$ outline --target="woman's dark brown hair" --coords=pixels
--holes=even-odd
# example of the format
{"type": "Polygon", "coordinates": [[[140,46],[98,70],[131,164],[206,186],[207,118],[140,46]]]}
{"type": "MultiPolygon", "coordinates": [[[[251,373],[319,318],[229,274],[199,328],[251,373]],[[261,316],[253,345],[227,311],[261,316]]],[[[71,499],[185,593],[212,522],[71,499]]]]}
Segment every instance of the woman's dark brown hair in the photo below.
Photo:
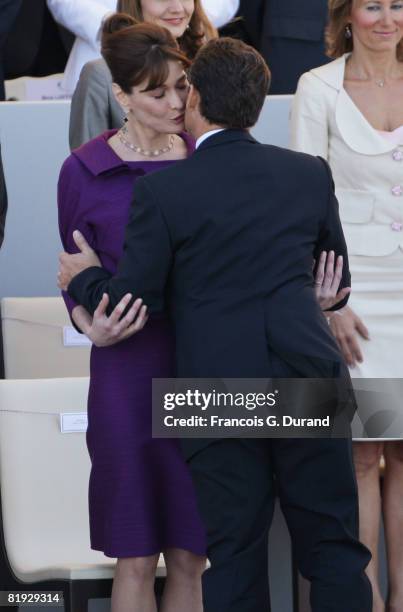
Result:
{"type": "Polygon", "coordinates": [[[113,81],[119,85],[124,92],[129,94],[133,87],[148,80],[146,91],[155,89],[163,85],[168,77],[169,70],[168,61],[174,61],[181,62],[185,68],[190,65],[190,61],[179,48],[177,42],[168,30],[153,24],[143,22],[139,23],[128,14],[116,13],[105,21],[102,32],[101,52],[111,72],[113,81]]]}
{"type": "MultiPolygon", "coordinates": [[[[328,26],[326,32],[327,55],[332,58],[337,58],[348,52],[353,51],[353,37],[349,38],[345,37],[346,27],[350,22],[350,18],[353,2],[353,0],[328,0],[329,10],[328,26]]],[[[397,57],[399,61],[403,61],[403,38],[397,46],[397,57]]]]}
{"type": "MultiPolygon", "coordinates": [[[[190,21],[189,26],[178,40],[180,49],[192,60],[201,46],[209,40],[218,37],[217,31],[207,17],[201,5],[201,0],[194,0],[194,12],[190,21]]],[[[144,22],[144,19],[141,6],[141,0],[118,0],[118,12],[127,13],[135,18],[137,22],[144,22]]]]}

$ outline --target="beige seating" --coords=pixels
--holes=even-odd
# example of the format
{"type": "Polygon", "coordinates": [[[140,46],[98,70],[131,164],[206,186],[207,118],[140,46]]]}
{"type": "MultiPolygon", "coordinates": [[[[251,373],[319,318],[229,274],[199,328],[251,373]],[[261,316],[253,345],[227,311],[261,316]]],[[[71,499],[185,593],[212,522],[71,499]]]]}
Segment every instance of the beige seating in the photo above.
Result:
{"type": "Polygon", "coordinates": [[[68,334],[68,344],[72,333],[74,334],[63,299],[58,297],[35,298],[2,298],[1,306],[5,379],[19,379],[88,376],[89,372],[89,356],[90,346],[79,346],[75,345],[65,346],[64,341],[64,335],[68,334]]]}
{"type": "MultiPolygon", "coordinates": [[[[64,378],[60,379],[21,380],[0,380],[0,478],[1,508],[6,556],[15,579],[24,583],[37,583],[52,580],[66,581],[71,585],[72,581],[104,580],[113,578],[114,560],[106,558],[103,554],[90,549],[87,495],[90,464],[86,447],[85,433],[61,433],[60,418],[61,413],[85,413],[89,378],[64,378]]],[[[85,604],[77,602],[70,607],[73,612],[79,612],[86,609],[85,604]]],[[[158,570],[158,576],[166,575],[162,558],[158,570]]]]}

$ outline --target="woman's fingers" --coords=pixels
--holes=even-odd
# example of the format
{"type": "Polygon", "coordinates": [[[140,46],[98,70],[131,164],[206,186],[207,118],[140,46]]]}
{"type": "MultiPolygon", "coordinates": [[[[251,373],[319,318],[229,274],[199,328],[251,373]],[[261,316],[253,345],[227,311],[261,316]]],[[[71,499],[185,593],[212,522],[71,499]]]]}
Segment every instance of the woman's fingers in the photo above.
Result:
{"type": "Polygon", "coordinates": [[[120,341],[128,338],[140,331],[141,331],[147,322],[148,321],[147,308],[146,306],[142,306],[138,315],[135,321],[126,327],[121,330],[118,336],[120,341]]]}
{"type": "MultiPolygon", "coordinates": [[[[114,328],[115,326],[120,329],[120,324],[125,320],[128,313],[123,317],[123,315],[129,305],[132,299],[133,295],[129,293],[125,295],[115,307],[112,312],[108,317],[109,325],[114,328]]],[[[142,301],[141,299],[136,299],[129,311],[130,313],[133,309],[136,313],[138,311],[141,305],[142,301]]],[[[127,323],[122,326],[123,327],[127,327],[127,323]]]]}
{"type": "Polygon", "coordinates": [[[334,263],[335,255],[334,251],[330,251],[327,256],[324,275],[324,279],[322,285],[322,290],[328,295],[332,286],[335,274],[334,263]]]}
{"type": "Polygon", "coordinates": [[[75,243],[82,253],[91,253],[94,251],[93,250],[88,243],[82,234],[79,230],[74,230],[72,235],[75,243]]]}
{"type": "Polygon", "coordinates": [[[353,335],[348,338],[348,341],[350,346],[350,350],[353,356],[354,361],[358,361],[360,363],[364,362],[363,361],[363,355],[357,340],[357,335],[353,335]]]}
{"type": "Polygon", "coordinates": [[[104,315],[105,315],[107,307],[109,303],[109,295],[105,293],[104,293],[95,311],[94,312],[94,317],[100,317],[104,315]]]}
{"type": "Polygon", "coordinates": [[[334,253],[333,255],[332,278],[331,284],[330,285],[330,289],[332,296],[336,296],[341,282],[343,270],[343,256],[338,256],[336,260],[336,264],[334,268],[334,253]]]}
{"type": "Polygon", "coordinates": [[[336,304],[345,299],[346,296],[351,292],[351,288],[350,287],[346,287],[346,288],[341,289],[335,296],[332,300],[332,303],[330,307],[336,304]]]}
{"type": "Polygon", "coordinates": [[[148,318],[147,313],[147,306],[143,305],[141,308],[140,312],[134,324],[134,327],[135,325],[137,331],[140,331],[144,326],[148,318]]]}
{"type": "Polygon", "coordinates": [[[368,328],[367,328],[359,317],[357,317],[355,323],[356,328],[358,332],[364,339],[369,340],[370,337],[368,328]]]}
{"type": "Polygon", "coordinates": [[[131,297],[126,301],[122,301],[122,312],[116,322],[117,328],[119,328],[121,331],[129,326],[135,319],[139,312],[142,305],[142,299],[138,298],[134,302],[124,317],[120,317],[126,309],[130,301],[131,297]]]}
{"type": "Polygon", "coordinates": [[[327,252],[326,251],[322,251],[320,255],[318,264],[315,275],[315,285],[317,288],[321,288],[325,274],[325,268],[327,256],[327,252]]]}

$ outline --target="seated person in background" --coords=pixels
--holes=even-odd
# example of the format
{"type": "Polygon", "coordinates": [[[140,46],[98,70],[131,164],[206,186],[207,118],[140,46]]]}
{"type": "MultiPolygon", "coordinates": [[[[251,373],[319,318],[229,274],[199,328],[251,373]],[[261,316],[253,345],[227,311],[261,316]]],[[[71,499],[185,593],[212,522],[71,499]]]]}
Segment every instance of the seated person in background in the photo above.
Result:
{"type": "Polygon", "coordinates": [[[319,66],[330,60],[325,56],[324,35],[327,18],[327,0],[310,0],[306,3],[302,0],[241,0],[238,15],[243,16],[245,28],[251,44],[261,52],[269,66],[272,74],[272,83],[270,89],[272,95],[294,93],[301,74],[312,68],[319,66]]]}
{"type": "MultiPolygon", "coordinates": [[[[41,77],[63,72],[73,41],[72,34],[56,23],[46,5],[46,0],[14,0],[13,5],[14,12],[18,8],[15,18],[4,45],[3,52],[3,58],[5,78],[10,79],[28,76],[41,77]]],[[[0,13],[0,33],[3,29],[3,15],[0,13]]],[[[0,10],[2,5],[0,0],[0,10]]]]}
{"type": "Polygon", "coordinates": [[[76,36],[65,70],[62,86],[66,94],[72,95],[82,67],[86,62],[100,57],[100,44],[99,35],[102,22],[108,15],[116,10],[116,0],[47,0],[47,5],[55,20],[76,36]]]}
{"type": "MultiPolygon", "coordinates": [[[[71,103],[71,108],[69,134],[70,148],[74,149],[108,129],[120,128],[124,119],[123,113],[112,92],[112,81],[110,72],[104,60],[100,59],[88,63],[84,66],[71,103]]],[[[217,36],[217,32],[206,16],[202,8],[201,0],[177,0],[167,3],[157,3],[153,0],[118,0],[117,6],[118,12],[127,13],[133,17],[139,22],[146,21],[155,23],[168,29],[178,41],[181,49],[189,58],[193,58],[201,45],[206,41],[217,36]],[[175,23],[175,19],[181,22],[175,23]]]]}
{"type": "Polygon", "coordinates": [[[5,100],[4,81],[3,51],[3,50],[7,37],[20,9],[22,0],[0,0],[0,100],[5,100]]]}
{"type": "Polygon", "coordinates": [[[234,16],[238,6],[238,0],[171,0],[159,3],[154,0],[92,0],[84,6],[80,0],[48,0],[48,4],[56,20],[75,33],[77,38],[66,68],[64,80],[64,87],[67,92],[74,95],[72,103],[70,127],[70,148],[74,149],[106,130],[120,127],[124,119],[111,91],[111,77],[105,63],[100,57],[98,32],[103,19],[111,12],[116,10],[133,16],[139,21],[153,21],[170,29],[179,40],[182,50],[188,55],[193,56],[199,45],[198,35],[202,34],[202,39],[209,39],[216,34],[210,22],[216,27],[222,26],[234,16]],[[188,33],[184,33],[182,24],[176,25],[172,22],[172,17],[182,18],[187,12],[194,15],[188,33]]]}

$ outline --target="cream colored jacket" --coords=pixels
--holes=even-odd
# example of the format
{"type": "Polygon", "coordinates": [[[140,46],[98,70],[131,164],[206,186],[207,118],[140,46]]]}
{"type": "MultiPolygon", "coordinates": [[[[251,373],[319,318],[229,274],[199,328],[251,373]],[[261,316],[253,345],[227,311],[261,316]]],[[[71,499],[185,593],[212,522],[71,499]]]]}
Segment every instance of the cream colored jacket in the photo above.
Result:
{"type": "Polygon", "coordinates": [[[403,141],[398,146],[389,141],[372,127],[354,103],[343,87],[344,76],[347,54],[331,63],[304,74],[300,79],[292,108],[291,125],[291,145],[293,149],[321,156],[328,160],[333,173],[343,226],[350,255],[384,256],[394,252],[400,247],[403,251],[403,141]]]}

